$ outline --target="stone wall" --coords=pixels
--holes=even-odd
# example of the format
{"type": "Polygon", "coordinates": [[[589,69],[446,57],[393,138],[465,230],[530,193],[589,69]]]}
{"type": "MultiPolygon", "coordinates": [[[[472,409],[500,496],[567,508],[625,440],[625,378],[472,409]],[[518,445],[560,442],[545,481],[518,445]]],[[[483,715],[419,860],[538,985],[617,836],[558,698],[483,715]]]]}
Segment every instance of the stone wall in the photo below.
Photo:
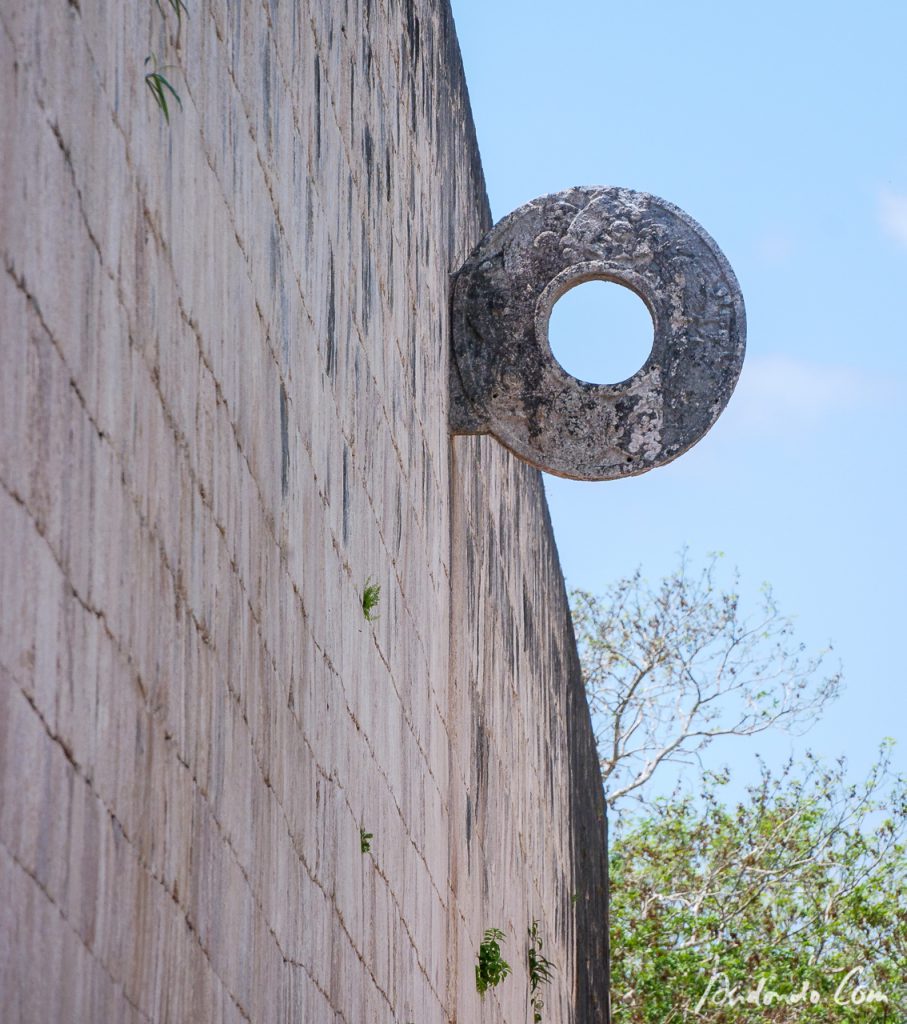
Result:
{"type": "Polygon", "coordinates": [[[490,222],[448,5],[397,0],[190,2],[180,30],[152,1],[6,0],[0,7],[0,332],[0,603],[0,1017],[4,1022],[93,1021],[417,1022],[529,1020],[525,930],[535,918],[557,971],[545,993],[545,1022],[603,1021],[606,986],[604,811],[562,584],[539,476],[489,439],[448,438],[448,279],[490,222]],[[480,1000],[473,973],[483,929],[503,928],[513,976],[480,1000]],[[180,96],[166,123],[143,79],[152,53],[180,96]],[[382,587],[376,620],[366,622],[360,601],[367,580],[382,587]]]}

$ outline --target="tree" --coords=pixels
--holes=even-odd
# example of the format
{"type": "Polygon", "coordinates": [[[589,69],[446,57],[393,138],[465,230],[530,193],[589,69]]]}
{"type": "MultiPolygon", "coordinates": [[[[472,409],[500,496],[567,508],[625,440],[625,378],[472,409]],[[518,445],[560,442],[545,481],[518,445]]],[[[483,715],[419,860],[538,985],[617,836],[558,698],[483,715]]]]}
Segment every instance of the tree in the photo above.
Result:
{"type": "Polygon", "coordinates": [[[810,656],[795,639],[792,618],[780,614],[770,588],[764,585],[756,611],[747,614],[739,602],[736,573],[731,590],[718,587],[718,556],[713,556],[699,573],[691,571],[685,552],[676,571],[652,587],[639,571],[611,585],[601,599],[578,589],[571,594],[573,617],[609,805],[613,806],[651,781],[653,774],[665,763],[700,763],[703,750],[719,736],[750,736],[774,727],[795,730],[811,724],[840,690],[840,672],[821,675],[828,650],[810,656]]]}
{"type": "Polygon", "coordinates": [[[891,743],[883,744],[877,764],[860,784],[848,783],[845,760],[826,765],[811,756],[773,771],[760,761],[759,778],[736,803],[725,799],[730,773],[704,770],[703,753],[718,736],[753,736],[773,727],[799,731],[811,725],[840,690],[840,672],[823,672],[827,651],[810,655],[795,639],[792,620],[780,613],[769,587],[764,587],[755,612],[742,610],[735,573],[731,589],[718,586],[717,556],[695,573],[683,555],[675,573],[651,587],[639,572],[612,585],[602,599],[577,590],[572,596],[575,625],[609,805],[620,805],[611,846],[612,1007],[614,1024],[728,1024],[732,1022],[900,1024],[907,1019],[907,780],[891,771],[891,743]],[[696,792],[652,798],[652,776],[667,764],[699,766],[696,792]]]}
{"type": "Polygon", "coordinates": [[[812,758],[774,773],[763,765],[760,779],[734,807],[720,800],[727,774],[706,774],[699,799],[677,794],[650,802],[643,817],[619,820],[611,858],[612,1006],[613,1024],[715,1024],[750,1021],[796,1024],[895,1024],[907,1019],[907,780],[890,772],[890,745],[884,745],[877,765],[860,785],[848,784],[843,759],[829,767],[812,758]]]}

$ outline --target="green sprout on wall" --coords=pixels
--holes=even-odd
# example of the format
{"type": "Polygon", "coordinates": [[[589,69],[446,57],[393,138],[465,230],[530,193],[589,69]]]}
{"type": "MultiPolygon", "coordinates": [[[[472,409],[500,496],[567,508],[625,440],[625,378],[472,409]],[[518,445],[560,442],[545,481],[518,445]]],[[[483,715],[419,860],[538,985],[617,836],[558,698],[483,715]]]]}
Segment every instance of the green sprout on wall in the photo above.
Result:
{"type": "Polygon", "coordinates": [[[542,1014],[544,1003],[539,990],[543,984],[549,984],[554,966],[542,953],[543,942],[539,932],[537,920],[533,920],[531,926],[528,930],[529,942],[527,958],[530,989],[530,1001],[533,1012],[533,1024],[541,1024],[543,1019],[542,1014]]]}
{"type": "Polygon", "coordinates": [[[359,831],[360,837],[360,848],[363,855],[371,851],[371,841],[374,837],[373,833],[368,832],[361,826],[359,831]]]}
{"type": "Polygon", "coordinates": [[[488,989],[494,987],[504,980],[511,973],[511,967],[501,956],[500,941],[504,940],[504,934],[498,929],[492,928],[485,931],[478,955],[478,962],[475,970],[477,991],[482,995],[488,989]]]}
{"type": "MultiPolygon", "coordinates": [[[[168,7],[175,13],[177,20],[177,40],[180,34],[183,12],[188,18],[188,8],[183,0],[164,0],[168,7]]],[[[166,17],[166,13],[162,4],[161,0],[154,0],[155,5],[162,16],[166,17]]]]}
{"type": "MultiPolygon", "coordinates": [[[[145,59],[144,64],[146,68],[151,64],[151,69],[145,73],[144,80],[168,125],[170,121],[170,110],[168,92],[182,110],[181,98],[165,74],[173,65],[160,65],[156,56],[152,53],[145,59]]],[[[188,18],[188,8],[183,0],[152,0],[163,18],[168,17],[164,4],[176,15],[176,32],[175,41],[178,46],[182,25],[182,19],[184,12],[188,18]]]]}
{"type": "MultiPolygon", "coordinates": [[[[180,21],[184,11],[188,15],[188,8],[183,0],[163,0],[174,12],[180,21]]],[[[162,5],[161,0],[154,0],[155,4],[163,16],[166,13],[162,5]]]]}
{"type": "Polygon", "coordinates": [[[381,587],[377,584],[371,584],[371,577],[367,577],[362,596],[362,608],[365,619],[370,622],[374,621],[377,616],[373,614],[380,600],[380,593],[381,587]]]}
{"type": "Polygon", "coordinates": [[[173,65],[159,66],[155,54],[150,54],[144,61],[146,68],[150,62],[153,68],[145,74],[145,81],[165,119],[169,125],[169,110],[167,94],[168,91],[182,108],[181,98],[163,73],[173,65]]]}

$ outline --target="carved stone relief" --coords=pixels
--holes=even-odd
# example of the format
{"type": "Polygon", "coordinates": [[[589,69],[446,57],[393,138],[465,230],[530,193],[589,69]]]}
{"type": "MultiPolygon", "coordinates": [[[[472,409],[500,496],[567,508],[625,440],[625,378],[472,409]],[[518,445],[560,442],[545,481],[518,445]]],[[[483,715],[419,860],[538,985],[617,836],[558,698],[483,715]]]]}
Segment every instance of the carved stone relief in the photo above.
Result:
{"type": "Polygon", "coordinates": [[[549,473],[577,479],[603,480],[638,474],[675,459],[704,436],[727,404],[740,372],[745,350],[745,310],[739,286],[730,265],[709,235],[680,209],[652,195],[619,188],[578,187],[532,201],[507,216],[488,233],[454,277],[452,299],[453,346],[451,428],[453,433],[490,433],[520,457],[549,473]],[[652,350],[642,367],[626,381],[606,385],[584,382],[568,374],[554,358],[548,340],[548,320],[554,303],[569,289],[588,280],[610,280],[632,289],[647,305],[655,328],[652,350]]]}

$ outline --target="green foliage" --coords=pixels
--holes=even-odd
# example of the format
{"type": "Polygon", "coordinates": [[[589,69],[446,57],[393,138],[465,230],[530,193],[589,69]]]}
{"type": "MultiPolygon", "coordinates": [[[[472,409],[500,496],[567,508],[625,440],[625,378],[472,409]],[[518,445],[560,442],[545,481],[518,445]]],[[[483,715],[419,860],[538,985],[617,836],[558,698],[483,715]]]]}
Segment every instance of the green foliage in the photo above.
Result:
{"type": "MultiPolygon", "coordinates": [[[[182,25],[182,17],[184,12],[188,18],[188,9],[182,0],[163,0],[176,16],[177,22],[177,39],[179,36],[182,25]]],[[[161,0],[154,0],[155,6],[164,18],[167,13],[162,5],[161,0]]]]}
{"type": "Polygon", "coordinates": [[[721,586],[718,555],[694,572],[683,554],[677,571],[652,586],[638,573],[614,583],[601,598],[577,591],[572,595],[575,626],[609,804],[621,812],[612,818],[611,881],[612,1024],[895,1024],[907,1020],[907,780],[891,771],[891,742],[884,743],[879,760],[860,785],[848,781],[844,759],[828,766],[808,754],[802,765],[789,762],[773,772],[762,764],[760,780],[735,801],[725,799],[731,773],[704,770],[702,754],[718,736],[755,736],[770,728],[807,729],[840,690],[840,673],[821,671],[827,651],[808,656],[766,585],[752,608],[740,600],[737,575],[721,586]],[[649,798],[649,781],[666,763],[698,765],[696,795],[677,789],[670,798],[649,798]]]}
{"type": "Polygon", "coordinates": [[[533,1024],[539,1024],[543,1021],[542,1012],[544,1004],[540,991],[541,985],[550,983],[554,965],[542,954],[543,942],[539,932],[537,920],[533,920],[528,932],[529,942],[527,957],[528,974],[530,987],[530,1004],[533,1011],[533,1024]]]}
{"type": "Polygon", "coordinates": [[[760,782],[747,789],[745,798],[730,806],[720,798],[728,774],[706,774],[703,794],[695,799],[681,794],[650,802],[643,817],[619,820],[611,857],[612,1024],[722,1024],[769,1021],[773,1024],[890,1024],[907,1019],[907,854],[903,840],[907,831],[907,781],[890,771],[890,745],[885,744],[878,763],[860,785],[849,783],[843,759],[829,767],[809,756],[801,766],[790,762],[774,774],[763,766],[760,782]]]}
{"type": "MultiPolygon", "coordinates": [[[[163,73],[170,69],[173,65],[160,66],[156,56],[152,53],[145,59],[144,64],[146,68],[151,64],[151,69],[145,73],[144,79],[156,104],[162,113],[168,126],[170,122],[170,110],[168,98],[168,92],[182,110],[182,100],[172,84],[163,73]]],[[[184,12],[188,17],[188,8],[183,0],[164,0],[167,6],[176,16],[176,42],[178,46],[182,25],[182,19],[184,12]]],[[[161,0],[152,0],[163,18],[167,18],[167,12],[162,4],[161,0]]]]}
{"type": "Polygon", "coordinates": [[[145,66],[152,65],[152,69],[145,74],[145,81],[156,103],[163,114],[166,122],[170,121],[167,93],[169,92],[182,109],[181,98],[167,78],[163,74],[164,70],[169,70],[170,65],[162,67],[158,65],[156,57],[152,54],[145,58],[145,66]]]}
{"type": "Polygon", "coordinates": [[[497,986],[511,973],[511,967],[501,956],[500,942],[504,939],[504,934],[498,929],[492,928],[485,931],[478,955],[478,962],[475,970],[477,991],[482,995],[487,989],[497,986]]]}
{"type": "MultiPolygon", "coordinates": [[[[180,20],[184,12],[188,17],[188,9],[183,0],[163,0],[176,15],[178,20],[180,20]]],[[[154,0],[155,4],[162,15],[166,15],[160,0],[154,0]]]]}
{"type": "Polygon", "coordinates": [[[359,831],[360,835],[360,849],[363,854],[370,852],[371,848],[371,841],[374,837],[373,833],[368,832],[361,826],[359,831]]]}
{"type": "Polygon", "coordinates": [[[371,584],[371,577],[368,577],[363,590],[362,599],[362,608],[365,619],[370,622],[374,621],[378,617],[373,614],[379,603],[381,587],[377,584],[371,584]]]}

